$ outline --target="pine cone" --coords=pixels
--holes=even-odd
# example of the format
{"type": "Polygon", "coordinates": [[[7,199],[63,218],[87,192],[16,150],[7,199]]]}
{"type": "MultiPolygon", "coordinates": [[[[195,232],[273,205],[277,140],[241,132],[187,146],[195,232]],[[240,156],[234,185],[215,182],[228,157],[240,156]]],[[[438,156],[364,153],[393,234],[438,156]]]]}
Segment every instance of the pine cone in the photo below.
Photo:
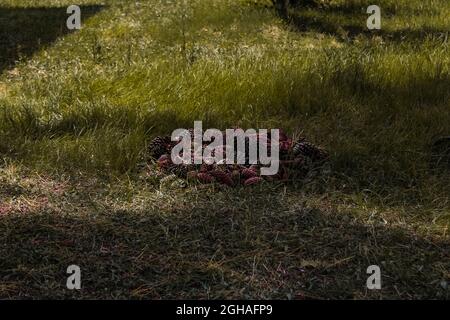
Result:
{"type": "Polygon", "coordinates": [[[181,178],[186,178],[189,170],[188,166],[184,165],[178,165],[172,164],[174,165],[169,166],[168,171],[169,172],[181,178]]]}
{"type": "Polygon", "coordinates": [[[198,173],[197,176],[197,180],[198,178],[199,182],[206,184],[214,182],[214,179],[210,174],[206,173],[198,173]]]}
{"type": "Polygon", "coordinates": [[[328,157],[328,153],[324,150],[314,145],[313,144],[302,139],[303,140],[299,140],[294,143],[292,148],[292,152],[296,157],[303,156],[309,158],[313,161],[322,161],[327,159],[328,157]]]}
{"type": "Polygon", "coordinates": [[[242,176],[246,179],[252,178],[253,177],[257,177],[258,175],[256,171],[248,168],[249,169],[246,169],[242,170],[242,176]]]}
{"type": "Polygon", "coordinates": [[[260,177],[254,177],[250,178],[246,180],[245,179],[244,185],[247,186],[257,184],[263,181],[264,180],[260,177]]]}
{"type": "Polygon", "coordinates": [[[166,169],[170,167],[172,164],[170,157],[166,154],[163,154],[158,158],[157,163],[158,167],[162,169],[166,169]]]}
{"type": "Polygon", "coordinates": [[[234,184],[234,183],[230,175],[223,171],[218,170],[214,170],[208,173],[212,176],[219,182],[229,186],[233,186],[234,184]]]}
{"type": "Polygon", "coordinates": [[[169,136],[156,136],[150,143],[148,147],[150,157],[154,159],[158,159],[160,157],[164,154],[166,154],[170,153],[171,149],[171,137],[169,136]]]}

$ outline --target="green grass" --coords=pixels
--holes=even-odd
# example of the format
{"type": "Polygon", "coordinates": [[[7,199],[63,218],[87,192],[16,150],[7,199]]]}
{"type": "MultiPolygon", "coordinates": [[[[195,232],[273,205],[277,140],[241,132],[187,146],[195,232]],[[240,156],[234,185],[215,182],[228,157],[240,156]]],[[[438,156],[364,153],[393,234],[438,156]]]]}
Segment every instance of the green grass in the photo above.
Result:
{"type": "Polygon", "coordinates": [[[0,55],[0,154],[4,162],[0,176],[0,297],[151,298],[286,298],[305,297],[328,298],[448,298],[448,292],[439,284],[449,278],[450,169],[431,162],[431,145],[438,137],[450,135],[450,54],[448,36],[450,29],[450,4],[446,0],[410,1],[379,0],[383,15],[382,30],[374,32],[365,31],[367,1],[322,1],[322,8],[290,9],[290,21],[283,21],[265,1],[188,1],[188,6],[179,1],[78,1],[83,5],[105,5],[85,18],[81,32],[60,32],[66,1],[0,0],[0,30],[21,30],[20,47],[0,55]],[[202,120],[205,127],[229,128],[236,126],[259,128],[275,127],[302,133],[331,152],[331,161],[325,172],[288,186],[268,185],[245,190],[199,189],[195,185],[184,189],[166,189],[157,175],[143,176],[136,168],[145,156],[145,144],[155,135],[194,125],[193,120],[202,120]],[[83,291],[76,293],[65,291],[65,268],[76,261],[83,267],[83,291]],[[383,291],[373,292],[365,290],[366,267],[378,263],[385,274],[383,291]],[[9,17],[26,14],[31,7],[42,7],[36,27],[24,24],[22,31],[9,17]]]}

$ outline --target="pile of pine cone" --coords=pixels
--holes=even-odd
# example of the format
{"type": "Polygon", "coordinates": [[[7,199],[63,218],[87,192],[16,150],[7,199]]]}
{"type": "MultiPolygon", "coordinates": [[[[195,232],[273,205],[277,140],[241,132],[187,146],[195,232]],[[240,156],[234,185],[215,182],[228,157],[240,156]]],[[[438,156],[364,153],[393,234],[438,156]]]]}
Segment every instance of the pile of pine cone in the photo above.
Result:
{"type": "MultiPolygon", "coordinates": [[[[309,142],[304,138],[299,138],[294,141],[280,130],[279,155],[280,160],[278,174],[270,176],[264,176],[260,174],[261,164],[248,164],[248,154],[245,155],[246,164],[174,164],[171,159],[171,150],[178,142],[171,141],[171,136],[158,136],[152,140],[148,147],[150,157],[154,161],[156,161],[158,168],[163,172],[169,174],[174,174],[182,179],[186,179],[192,182],[209,183],[217,182],[231,187],[241,185],[247,186],[257,184],[263,181],[286,181],[303,178],[313,168],[318,166],[328,159],[328,153],[321,148],[309,142]]],[[[193,142],[193,129],[189,129],[193,142]]],[[[249,139],[246,139],[247,153],[249,139]]],[[[210,143],[203,143],[203,149],[210,143]]],[[[223,132],[223,141],[225,141],[225,132],[223,132]]],[[[270,145],[270,136],[268,139],[268,145],[270,145]]],[[[258,142],[261,137],[257,136],[258,142]]]]}

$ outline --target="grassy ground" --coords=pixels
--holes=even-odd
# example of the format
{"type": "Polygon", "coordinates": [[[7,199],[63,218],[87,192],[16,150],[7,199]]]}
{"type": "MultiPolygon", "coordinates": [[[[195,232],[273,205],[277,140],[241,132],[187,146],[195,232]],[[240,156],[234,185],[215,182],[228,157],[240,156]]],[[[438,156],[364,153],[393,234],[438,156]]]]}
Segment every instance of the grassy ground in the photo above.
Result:
{"type": "Polygon", "coordinates": [[[181,1],[78,1],[85,10],[84,29],[71,34],[64,30],[65,7],[71,1],[0,0],[0,45],[9,49],[0,52],[0,215],[0,297],[5,298],[359,298],[448,298],[449,269],[450,173],[447,165],[435,166],[431,158],[431,144],[436,138],[450,134],[450,57],[448,43],[450,5],[446,0],[410,1],[378,0],[383,13],[382,30],[370,33],[364,30],[368,3],[361,1],[323,1],[323,7],[291,10],[289,21],[283,21],[265,1],[181,1]],[[205,127],[279,127],[302,133],[331,152],[331,162],[322,173],[288,186],[267,184],[248,189],[227,190],[214,186],[178,187],[162,179],[150,167],[140,172],[137,167],[145,156],[145,145],[154,135],[193,125],[193,120],[203,120],[205,127]],[[82,266],[82,291],[74,292],[65,289],[66,267],[73,263],[82,266]],[[373,264],[381,265],[383,290],[366,290],[366,268],[373,264]]]}

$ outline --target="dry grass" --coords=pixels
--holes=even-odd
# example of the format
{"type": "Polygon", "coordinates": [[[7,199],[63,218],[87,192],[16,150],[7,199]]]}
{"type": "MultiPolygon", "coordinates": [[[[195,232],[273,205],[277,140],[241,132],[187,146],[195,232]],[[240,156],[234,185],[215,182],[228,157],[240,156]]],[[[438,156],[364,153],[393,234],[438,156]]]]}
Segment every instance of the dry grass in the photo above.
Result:
{"type": "Polygon", "coordinates": [[[361,204],[349,199],[316,193],[308,184],[300,186],[265,185],[248,189],[224,190],[216,186],[177,188],[163,185],[154,174],[144,174],[139,182],[110,181],[80,176],[76,179],[29,175],[16,167],[7,166],[2,171],[2,216],[0,220],[0,266],[2,282],[0,293],[1,298],[130,298],[134,299],[185,298],[270,298],[289,299],[326,298],[388,299],[449,298],[442,282],[448,279],[450,245],[447,228],[440,223],[445,213],[441,211],[424,213],[424,207],[394,209],[367,204],[366,211],[360,211],[361,204]],[[373,263],[381,266],[383,277],[383,289],[378,292],[365,289],[366,268],[373,263]],[[74,292],[65,289],[65,270],[71,263],[82,267],[82,291],[74,292]]]}

